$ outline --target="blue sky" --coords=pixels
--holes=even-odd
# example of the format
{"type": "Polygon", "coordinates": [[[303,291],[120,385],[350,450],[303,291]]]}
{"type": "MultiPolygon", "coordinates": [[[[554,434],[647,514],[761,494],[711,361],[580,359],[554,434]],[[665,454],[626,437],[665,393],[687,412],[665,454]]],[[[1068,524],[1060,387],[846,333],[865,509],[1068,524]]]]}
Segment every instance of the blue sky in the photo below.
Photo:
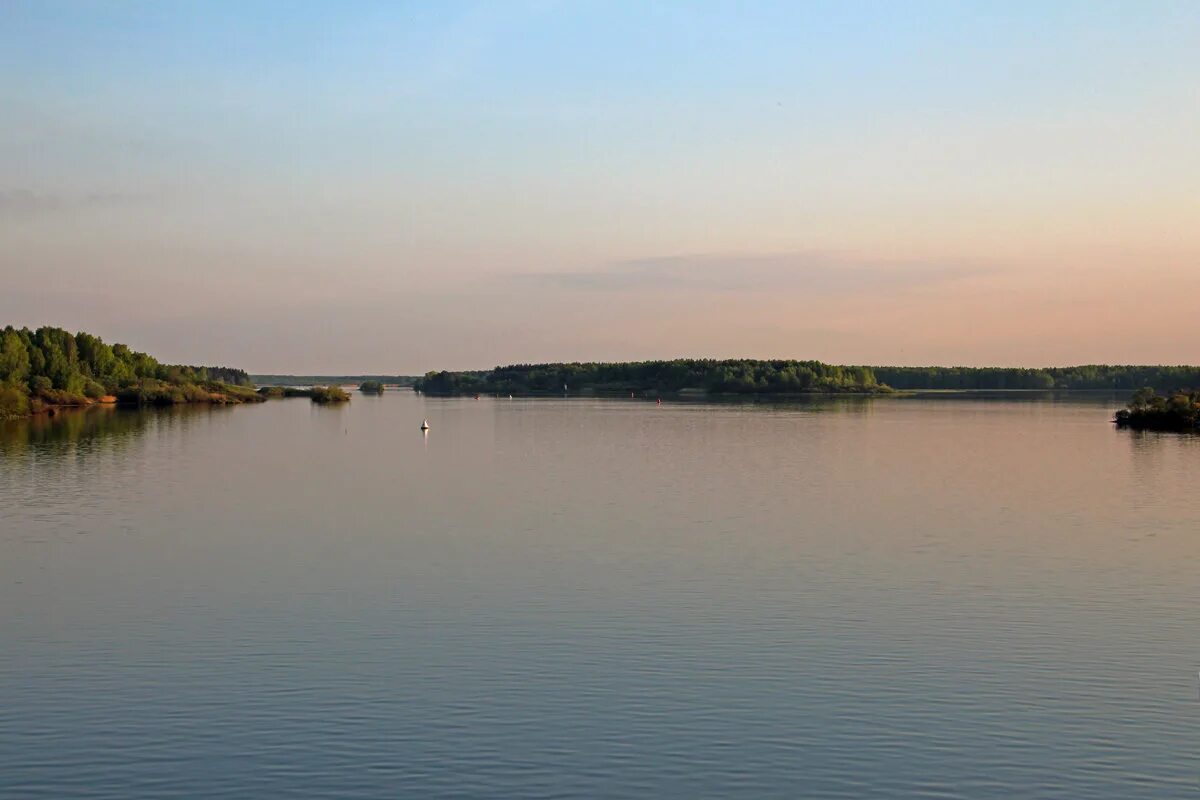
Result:
{"type": "Polygon", "coordinates": [[[1185,297],[1200,284],[1200,147],[1200,7],[1193,3],[101,3],[9,2],[0,7],[0,212],[1,320],[87,329],[175,360],[237,363],[261,371],[419,371],[524,360],[759,355],[877,363],[1048,363],[1196,360],[1170,332],[1191,319],[1185,297]]]}

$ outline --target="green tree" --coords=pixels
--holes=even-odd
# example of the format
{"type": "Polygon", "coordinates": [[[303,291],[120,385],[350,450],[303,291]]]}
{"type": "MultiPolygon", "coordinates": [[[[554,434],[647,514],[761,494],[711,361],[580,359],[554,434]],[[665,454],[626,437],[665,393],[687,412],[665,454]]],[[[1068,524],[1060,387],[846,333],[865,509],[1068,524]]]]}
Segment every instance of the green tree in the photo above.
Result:
{"type": "Polygon", "coordinates": [[[10,327],[5,329],[3,335],[0,339],[0,381],[10,386],[24,385],[28,379],[30,372],[30,357],[25,344],[15,330],[10,327]]]}
{"type": "Polygon", "coordinates": [[[1128,403],[1128,407],[1135,410],[1145,408],[1151,404],[1157,395],[1151,387],[1143,387],[1135,392],[1128,403]]]}

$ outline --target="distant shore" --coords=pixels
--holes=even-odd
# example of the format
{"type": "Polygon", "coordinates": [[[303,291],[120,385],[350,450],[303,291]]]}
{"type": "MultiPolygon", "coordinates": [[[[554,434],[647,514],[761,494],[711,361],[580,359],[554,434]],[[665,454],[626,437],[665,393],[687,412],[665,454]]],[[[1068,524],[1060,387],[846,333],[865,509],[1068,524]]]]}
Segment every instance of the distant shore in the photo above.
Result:
{"type": "Polygon", "coordinates": [[[1186,386],[1200,386],[1200,366],[1089,365],[1055,368],[948,367],[881,367],[828,364],[816,361],[738,359],[679,359],[667,361],[518,364],[477,371],[434,371],[414,381],[413,388],[431,395],[491,394],[496,395],[551,395],[591,393],[599,395],[691,393],[721,395],[888,394],[895,392],[986,392],[1088,391],[1129,392],[1147,386],[1166,391],[1186,386]]]}
{"type": "Polygon", "coordinates": [[[339,385],[344,386],[359,386],[367,381],[377,382],[386,386],[408,387],[418,380],[418,376],[365,374],[327,375],[254,374],[250,374],[249,379],[256,387],[298,387],[339,385]]]}
{"type": "Polygon", "coordinates": [[[929,394],[1075,392],[1131,392],[1144,388],[1170,393],[1170,403],[1182,389],[1200,386],[1200,366],[1091,365],[1041,368],[993,367],[929,367],[840,365],[811,360],[773,359],[684,359],[625,362],[563,362],[515,364],[474,371],[431,371],[420,377],[400,375],[348,375],[334,376],[263,374],[253,376],[237,368],[162,364],[152,357],[121,344],[108,345],[96,336],[49,327],[32,330],[9,326],[0,331],[0,418],[13,418],[112,401],[124,406],[162,406],[189,403],[226,404],[261,402],[269,397],[304,396],[318,403],[340,403],[351,399],[342,386],[356,386],[360,394],[379,395],[389,387],[408,387],[428,395],[711,397],[733,396],[776,397],[833,395],[866,396],[929,394]]]}

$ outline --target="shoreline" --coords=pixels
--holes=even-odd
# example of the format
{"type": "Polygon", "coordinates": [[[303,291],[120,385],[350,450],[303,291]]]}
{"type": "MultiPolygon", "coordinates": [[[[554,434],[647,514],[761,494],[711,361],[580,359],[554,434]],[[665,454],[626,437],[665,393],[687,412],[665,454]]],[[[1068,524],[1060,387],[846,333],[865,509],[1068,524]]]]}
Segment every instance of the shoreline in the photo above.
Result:
{"type": "Polygon", "coordinates": [[[48,402],[41,398],[29,398],[30,408],[28,412],[23,414],[10,414],[0,418],[6,421],[28,419],[39,417],[54,417],[67,411],[82,411],[100,407],[127,409],[155,407],[162,408],[189,405],[193,406],[236,405],[265,402],[267,398],[257,395],[242,395],[224,392],[208,392],[207,397],[177,399],[173,396],[132,399],[124,399],[116,395],[105,395],[99,398],[82,398],[74,399],[70,402],[48,402]]]}

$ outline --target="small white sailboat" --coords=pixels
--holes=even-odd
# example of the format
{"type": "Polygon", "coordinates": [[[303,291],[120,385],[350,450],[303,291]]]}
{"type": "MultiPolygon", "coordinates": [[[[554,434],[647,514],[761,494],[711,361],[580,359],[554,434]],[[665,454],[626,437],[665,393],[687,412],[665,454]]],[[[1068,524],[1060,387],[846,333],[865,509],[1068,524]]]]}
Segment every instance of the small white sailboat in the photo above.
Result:
{"type": "Polygon", "coordinates": [[[421,431],[427,431],[431,428],[427,420],[428,419],[424,419],[420,427],[421,431]]]}

